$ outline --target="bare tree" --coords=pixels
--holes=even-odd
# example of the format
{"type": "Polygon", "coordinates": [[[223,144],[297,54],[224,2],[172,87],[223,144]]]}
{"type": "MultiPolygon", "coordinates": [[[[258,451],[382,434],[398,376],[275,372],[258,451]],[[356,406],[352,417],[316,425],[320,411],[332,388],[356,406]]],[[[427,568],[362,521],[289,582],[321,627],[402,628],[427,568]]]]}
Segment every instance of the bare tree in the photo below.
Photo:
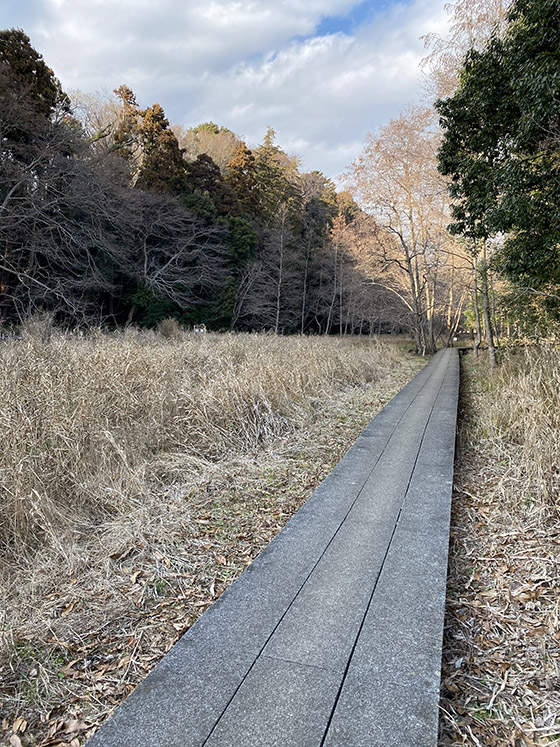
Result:
{"type": "Polygon", "coordinates": [[[409,110],[383,128],[376,134],[369,134],[363,155],[352,165],[347,174],[348,183],[359,204],[375,219],[378,229],[372,235],[372,250],[384,265],[384,285],[399,297],[410,313],[410,326],[418,351],[423,354],[435,351],[436,342],[433,323],[439,270],[442,264],[442,251],[450,238],[445,230],[447,203],[446,183],[437,170],[437,147],[439,135],[434,126],[433,114],[429,110],[418,107],[409,110]]]}
{"type": "Polygon", "coordinates": [[[318,171],[303,174],[299,180],[301,215],[301,236],[300,243],[302,255],[301,309],[300,326],[300,332],[304,332],[308,322],[308,310],[310,285],[313,257],[320,249],[324,247],[329,238],[329,220],[338,210],[334,184],[318,171]]]}
{"type": "Polygon", "coordinates": [[[195,128],[187,129],[180,125],[172,125],[172,129],[180,146],[184,151],[186,160],[195,161],[198,156],[204,154],[210,156],[220,169],[222,173],[225,172],[227,164],[231,161],[237,148],[241,141],[234,133],[229,130],[210,123],[206,123],[195,128]]]}
{"type": "Polygon", "coordinates": [[[500,34],[505,30],[507,13],[512,0],[458,0],[446,4],[445,8],[450,18],[450,33],[446,38],[434,33],[424,36],[425,45],[429,52],[422,62],[421,66],[426,76],[427,89],[430,95],[434,99],[450,96],[457,87],[459,72],[467,52],[471,49],[481,50],[494,32],[500,34]]]}
{"type": "Polygon", "coordinates": [[[195,307],[223,284],[225,277],[226,250],[224,245],[225,229],[218,224],[208,225],[184,209],[177,200],[167,195],[138,191],[133,191],[129,198],[130,219],[133,223],[128,240],[130,248],[123,266],[130,278],[136,280],[140,286],[152,290],[174,302],[181,309],[195,307]]]}
{"type": "Polygon", "coordinates": [[[73,120],[62,109],[48,117],[38,115],[24,87],[15,85],[8,69],[3,64],[0,68],[0,207],[0,311],[4,319],[23,319],[39,306],[55,311],[60,319],[79,324],[98,323],[112,317],[115,321],[128,302],[124,298],[139,287],[155,292],[181,310],[200,304],[224,281],[223,227],[210,225],[191,215],[174,197],[130,189],[128,163],[105,149],[93,149],[73,120]]]}
{"type": "Polygon", "coordinates": [[[297,326],[300,311],[301,287],[302,277],[301,258],[298,245],[291,221],[287,203],[280,203],[275,213],[272,226],[263,230],[262,246],[252,274],[252,284],[246,295],[244,314],[253,328],[269,328],[278,333],[294,330],[297,326]]]}

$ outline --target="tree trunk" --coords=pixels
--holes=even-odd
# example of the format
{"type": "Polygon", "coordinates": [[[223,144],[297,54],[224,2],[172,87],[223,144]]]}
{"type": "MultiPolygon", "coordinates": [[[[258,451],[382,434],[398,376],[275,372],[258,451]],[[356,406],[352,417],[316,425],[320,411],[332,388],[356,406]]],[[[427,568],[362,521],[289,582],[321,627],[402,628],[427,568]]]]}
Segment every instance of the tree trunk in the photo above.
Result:
{"type": "Polygon", "coordinates": [[[490,316],[492,325],[493,335],[496,347],[500,346],[500,326],[497,321],[494,283],[492,275],[488,278],[489,290],[490,316]]]}
{"type": "Polygon", "coordinates": [[[284,266],[285,237],[284,233],[285,221],[285,215],[282,215],[280,238],[280,248],[279,261],[276,292],[275,328],[274,326],[275,335],[279,333],[279,328],[281,305],[281,297],[283,284],[284,266]]]}
{"type": "Polygon", "coordinates": [[[326,323],[325,333],[327,336],[330,332],[334,308],[335,303],[336,299],[337,283],[338,278],[337,274],[338,264],[338,247],[335,242],[334,251],[334,265],[333,288],[331,300],[326,323]]]}
{"type": "Polygon", "coordinates": [[[427,323],[427,331],[426,352],[431,355],[435,353],[437,348],[436,343],[436,339],[434,325],[434,315],[436,286],[436,279],[434,276],[433,283],[433,287],[430,293],[430,284],[426,281],[426,287],[427,291],[426,295],[427,309],[426,307],[427,323]]]}
{"type": "Polygon", "coordinates": [[[478,271],[475,265],[473,276],[473,300],[475,316],[476,330],[476,339],[473,345],[473,357],[477,358],[482,339],[482,333],[480,315],[478,301],[478,279],[477,275],[478,271]]]}
{"type": "Polygon", "coordinates": [[[306,306],[306,302],[308,278],[311,247],[311,241],[308,239],[306,243],[306,250],[302,294],[301,317],[300,333],[303,334],[305,329],[306,306]]]}
{"type": "Polygon", "coordinates": [[[130,326],[132,324],[135,314],[137,310],[137,305],[133,305],[130,309],[125,324],[125,328],[130,326]]]}
{"type": "Polygon", "coordinates": [[[483,308],[484,323],[488,348],[490,368],[495,368],[497,364],[496,351],[494,342],[494,338],[491,315],[488,278],[488,269],[486,253],[486,245],[483,241],[483,259],[481,265],[481,289],[483,308]]]}
{"type": "Polygon", "coordinates": [[[339,275],[339,332],[340,336],[343,336],[343,273],[342,260],[340,264],[339,275]]]}

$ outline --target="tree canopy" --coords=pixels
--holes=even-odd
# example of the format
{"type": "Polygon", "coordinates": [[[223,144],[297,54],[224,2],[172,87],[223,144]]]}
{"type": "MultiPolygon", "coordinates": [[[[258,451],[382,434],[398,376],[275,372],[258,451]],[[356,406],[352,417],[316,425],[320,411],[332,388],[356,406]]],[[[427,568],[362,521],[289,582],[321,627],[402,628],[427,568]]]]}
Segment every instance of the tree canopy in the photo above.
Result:
{"type": "MultiPolygon", "coordinates": [[[[205,323],[209,329],[272,330],[278,333],[348,334],[373,332],[414,331],[419,351],[431,351],[439,334],[447,335],[458,323],[449,310],[452,298],[457,298],[455,277],[438,258],[441,231],[439,207],[441,189],[428,145],[433,139],[422,116],[403,118],[386,131],[386,153],[380,145],[375,152],[384,165],[387,178],[407,183],[383,184],[384,211],[397,211],[390,220],[378,209],[375,218],[366,215],[349,193],[337,193],[334,183],[319,171],[303,173],[298,158],[282,149],[271,126],[259,144],[250,146],[228,128],[210,121],[189,129],[171,125],[161,104],[141,105],[130,87],[122,85],[110,95],[73,93],[74,109],[53,73],[21,30],[0,31],[0,325],[17,323],[39,308],[53,312],[59,322],[69,325],[154,325],[169,315],[186,324],[205,323]],[[407,202],[413,201],[414,226],[406,217],[407,202]],[[411,287],[406,289],[396,267],[402,267],[411,287]]],[[[372,198],[379,206],[379,189],[372,198]]]]}
{"type": "Polygon", "coordinates": [[[507,28],[503,35],[494,34],[483,51],[470,51],[460,74],[458,88],[453,95],[436,103],[444,133],[439,155],[441,171],[451,179],[450,191],[454,201],[452,230],[476,240],[494,236],[503,236],[503,247],[496,257],[501,270],[519,286],[536,289],[560,285],[560,105],[560,0],[516,0],[509,11],[507,28]]]}

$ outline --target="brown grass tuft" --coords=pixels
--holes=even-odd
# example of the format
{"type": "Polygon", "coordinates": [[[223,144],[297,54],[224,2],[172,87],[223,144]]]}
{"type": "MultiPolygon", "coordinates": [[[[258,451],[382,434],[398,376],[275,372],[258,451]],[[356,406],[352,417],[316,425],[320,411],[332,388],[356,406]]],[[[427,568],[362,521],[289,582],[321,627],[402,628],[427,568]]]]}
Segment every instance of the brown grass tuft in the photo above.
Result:
{"type": "Polygon", "coordinates": [[[157,327],[158,332],[163,338],[178,340],[182,338],[182,331],[178,322],[175,318],[169,317],[171,318],[166,318],[160,321],[157,327]]]}

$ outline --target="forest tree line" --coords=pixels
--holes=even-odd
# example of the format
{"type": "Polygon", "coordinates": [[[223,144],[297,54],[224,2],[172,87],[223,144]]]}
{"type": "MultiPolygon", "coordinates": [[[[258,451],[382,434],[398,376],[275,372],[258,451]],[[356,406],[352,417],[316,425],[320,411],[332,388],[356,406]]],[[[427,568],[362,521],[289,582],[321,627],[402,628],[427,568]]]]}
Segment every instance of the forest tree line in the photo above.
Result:
{"type": "Polygon", "coordinates": [[[153,325],[170,316],[185,324],[204,323],[211,329],[270,330],[279,333],[347,334],[418,330],[419,346],[457,326],[458,317],[449,310],[451,282],[435,255],[434,238],[429,230],[411,250],[417,257],[403,260],[392,232],[361,209],[348,192],[337,192],[334,183],[319,172],[302,173],[297,159],[281,150],[270,127],[260,145],[252,148],[230,130],[210,122],[191,129],[171,125],[159,103],[142,109],[132,90],[123,85],[109,98],[75,92],[70,98],[22,30],[0,31],[0,317],[3,324],[17,323],[38,309],[54,311],[58,322],[68,325],[153,325]],[[416,278],[416,300],[399,274],[416,278]],[[415,301],[426,296],[422,309],[415,301]]]}
{"type": "Polygon", "coordinates": [[[159,103],[143,108],[125,84],[108,97],[73,91],[69,97],[22,30],[0,31],[0,324],[17,324],[38,309],[51,310],[59,322],[71,326],[152,326],[170,316],[187,325],[203,322],[209,329],[271,330],[277,333],[352,334],[409,331],[419,352],[428,353],[463,329],[474,329],[477,345],[485,338],[492,353],[496,334],[540,334],[558,321],[560,289],[559,166],[560,0],[458,0],[447,7],[451,15],[450,36],[427,38],[425,104],[411,107],[367,137],[362,153],[344,173],[345,192],[318,171],[303,173],[297,158],[283,151],[270,127],[259,145],[251,147],[230,129],[208,122],[190,129],[170,124],[159,103]]]}

